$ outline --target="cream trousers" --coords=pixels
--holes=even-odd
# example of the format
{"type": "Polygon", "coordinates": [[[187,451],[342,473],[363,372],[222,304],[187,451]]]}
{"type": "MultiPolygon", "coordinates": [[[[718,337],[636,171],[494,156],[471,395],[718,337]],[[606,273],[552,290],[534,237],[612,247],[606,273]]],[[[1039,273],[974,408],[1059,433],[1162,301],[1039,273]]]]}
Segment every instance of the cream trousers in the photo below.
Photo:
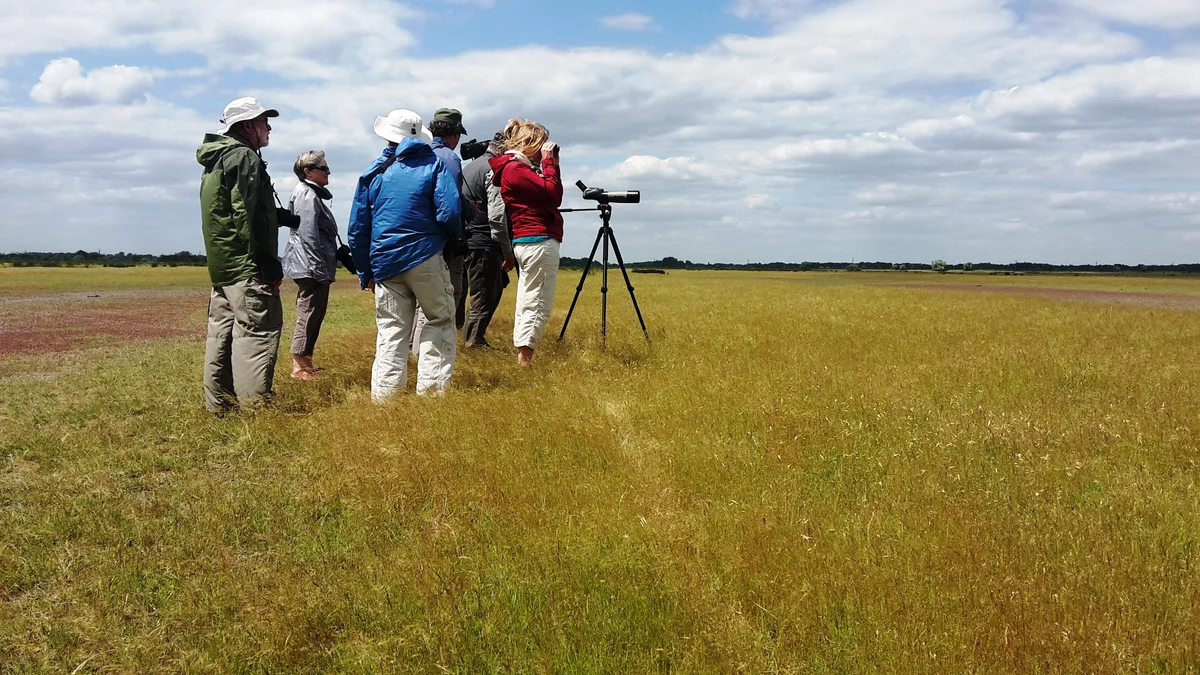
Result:
{"type": "Polygon", "coordinates": [[[553,307],[559,263],[560,243],[552,238],[542,242],[525,244],[514,244],[513,249],[519,268],[513,337],[515,346],[535,348],[544,335],[553,307]]]}

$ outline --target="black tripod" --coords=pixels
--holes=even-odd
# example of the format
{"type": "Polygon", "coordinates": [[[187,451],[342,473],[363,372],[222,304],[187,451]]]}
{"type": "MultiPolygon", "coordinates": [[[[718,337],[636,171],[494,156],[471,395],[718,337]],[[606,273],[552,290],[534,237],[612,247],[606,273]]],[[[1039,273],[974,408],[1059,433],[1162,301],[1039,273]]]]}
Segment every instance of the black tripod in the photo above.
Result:
{"type": "Polygon", "coordinates": [[[595,259],[597,249],[603,241],[602,266],[602,305],[601,324],[602,342],[606,340],[607,306],[609,255],[610,244],[616,256],[642,330],[647,341],[651,341],[644,321],[627,271],[613,231],[610,225],[611,205],[604,203],[595,208],[580,208],[558,209],[562,212],[599,211],[602,223],[578,285],[572,302],[558,339],[563,340],[572,315],[590,269],[595,259]]]}

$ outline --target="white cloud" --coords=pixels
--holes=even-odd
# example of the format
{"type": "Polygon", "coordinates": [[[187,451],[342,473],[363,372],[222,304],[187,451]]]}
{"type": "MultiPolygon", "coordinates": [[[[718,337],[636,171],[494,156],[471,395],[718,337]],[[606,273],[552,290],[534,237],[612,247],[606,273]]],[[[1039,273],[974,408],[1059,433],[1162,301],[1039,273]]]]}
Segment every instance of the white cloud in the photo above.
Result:
{"type": "Polygon", "coordinates": [[[781,22],[794,19],[813,9],[817,4],[817,0],[736,0],[726,8],[727,12],[741,19],[762,19],[774,22],[781,22]]]}
{"type": "Polygon", "coordinates": [[[93,105],[101,103],[127,104],[145,101],[147,93],[153,85],[154,79],[150,74],[139,68],[119,65],[96,69],[84,74],[81,64],[73,58],[62,58],[51,61],[45,68],[38,82],[30,92],[30,97],[39,103],[73,105],[93,105]]]}
{"type": "Polygon", "coordinates": [[[855,192],[854,198],[861,204],[869,206],[907,206],[925,204],[931,202],[932,192],[929,188],[909,185],[900,185],[893,183],[887,183],[855,192]]]}
{"type": "Polygon", "coordinates": [[[1194,148],[1197,142],[1181,139],[1148,143],[1135,143],[1108,150],[1089,151],[1083,154],[1074,164],[1079,168],[1107,168],[1115,165],[1136,163],[1147,160],[1159,160],[1163,155],[1176,153],[1185,154],[1189,159],[1195,156],[1194,148]]]}
{"type": "Polygon", "coordinates": [[[114,49],[149,46],[163,53],[191,52],[204,56],[211,66],[222,69],[257,69],[292,78],[337,77],[361,71],[394,56],[416,43],[404,26],[421,15],[411,7],[391,0],[342,0],[336,3],[311,0],[263,0],[248,4],[236,0],[131,2],[127,0],[93,0],[83,3],[66,0],[42,0],[35,3],[9,3],[0,26],[0,57],[86,48],[114,49]]]}
{"type": "Polygon", "coordinates": [[[635,31],[644,31],[650,28],[654,27],[654,19],[648,15],[631,12],[603,17],[599,22],[605,27],[616,30],[635,31]]]}
{"type": "Polygon", "coordinates": [[[777,210],[781,207],[779,198],[771,195],[755,193],[747,195],[744,199],[745,207],[751,210],[777,210]]]}
{"type": "Polygon", "coordinates": [[[1193,0],[1066,0],[1067,4],[1090,12],[1102,18],[1133,24],[1169,29],[1179,29],[1200,26],[1200,4],[1193,0]]]}
{"type": "Polygon", "coordinates": [[[602,178],[615,181],[624,181],[657,178],[675,181],[686,181],[716,179],[729,176],[731,172],[696,160],[690,157],[677,157],[661,158],[635,154],[602,174],[602,178]]]}
{"type": "Polygon", "coordinates": [[[1200,59],[1152,57],[1119,63],[1088,66],[1038,82],[1001,91],[984,92],[975,104],[984,114],[995,117],[1028,118],[1055,117],[1054,126],[1102,126],[1125,121],[1130,113],[1140,116],[1165,114],[1174,115],[1185,109],[1193,109],[1200,101],[1200,59]]]}

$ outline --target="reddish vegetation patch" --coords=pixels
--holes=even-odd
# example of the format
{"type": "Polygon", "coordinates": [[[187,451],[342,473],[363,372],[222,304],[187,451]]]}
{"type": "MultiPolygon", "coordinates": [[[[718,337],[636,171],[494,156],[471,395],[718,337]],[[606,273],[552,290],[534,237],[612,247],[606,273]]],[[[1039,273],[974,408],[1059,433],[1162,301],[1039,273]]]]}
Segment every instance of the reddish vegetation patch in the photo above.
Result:
{"type": "Polygon", "coordinates": [[[989,285],[951,284],[897,284],[902,287],[929,290],[988,292],[1021,295],[1030,295],[1058,300],[1130,305],[1170,309],[1200,310],[1200,296],[1176,294],[1108,291],[989,285]]]}
{"type": "Polygon", "coordinates": [[[32,355],[60,353],[118,342],[173,337],[202,335],[205,329],[203,321],[197,321],[192,315],[206,306],[207,294],[194,291],[172,291],[160,292],[141,291],[105,293],[90,298],[87,294],[68,294],[0,299],[0,355],[32,355]]]}

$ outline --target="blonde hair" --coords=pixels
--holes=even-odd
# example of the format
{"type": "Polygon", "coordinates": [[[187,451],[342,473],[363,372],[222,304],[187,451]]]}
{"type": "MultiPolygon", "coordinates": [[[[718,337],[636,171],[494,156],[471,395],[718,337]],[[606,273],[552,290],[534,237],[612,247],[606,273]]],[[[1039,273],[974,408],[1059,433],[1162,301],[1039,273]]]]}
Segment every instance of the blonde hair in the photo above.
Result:
{"type": "Polygon", "coordinates": [[[511,119],[502,133],[506,147],[510,150],[517,150],[533,161],[538,161],[538,154],[542,146],[550,137],[545,127],[534,121],[523,119],[511,119]]]}

